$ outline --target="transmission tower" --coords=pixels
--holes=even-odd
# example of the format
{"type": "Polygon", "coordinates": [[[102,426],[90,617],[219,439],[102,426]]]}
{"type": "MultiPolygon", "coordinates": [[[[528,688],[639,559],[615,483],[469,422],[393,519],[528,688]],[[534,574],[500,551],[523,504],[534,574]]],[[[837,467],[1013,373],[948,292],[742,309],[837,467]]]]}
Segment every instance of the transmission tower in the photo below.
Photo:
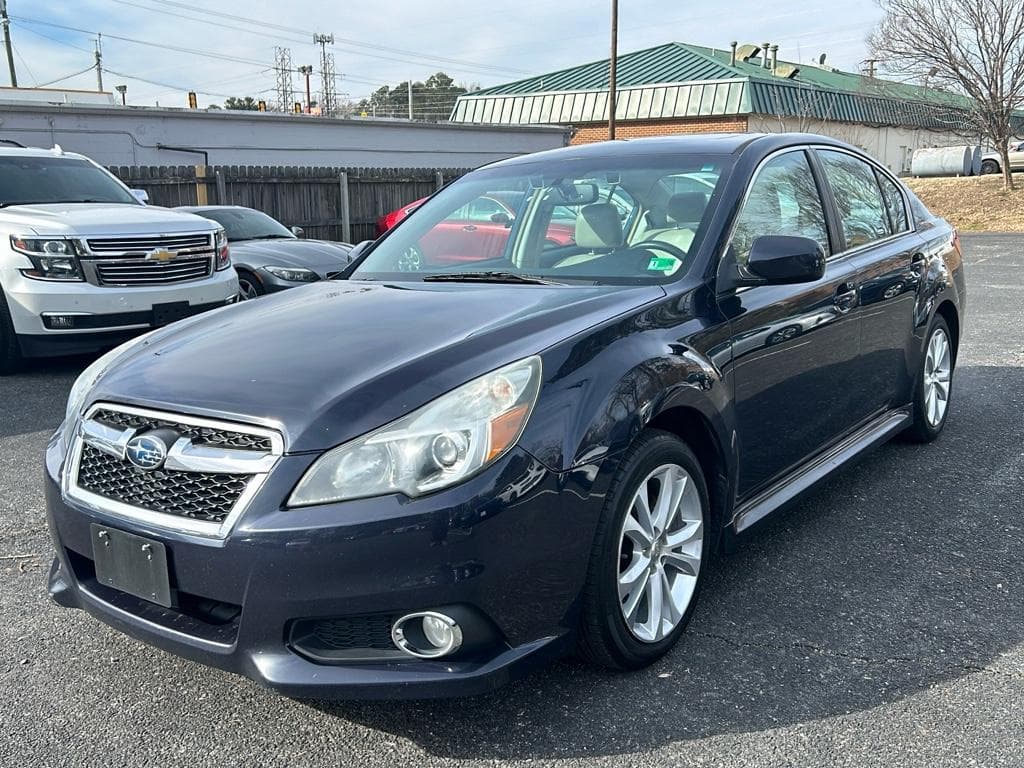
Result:
{"type": "Polygon", "coordinates": [[[313,42],[321,46],[321,77],[322,81],[321,104],[321,113],[326,116],[333,115],[337,107],[336,100],[335,71],[334,56],[326,51],[326,45],[335,43],[333,34],[313,34],[313,42]]]}
{"type": "Polygon", "coordinates": [[[277,106],[280,111],[286,113],[292,110],[294,101],[293,70],[290,48],[274,47],[275,61],[277,106]]]}

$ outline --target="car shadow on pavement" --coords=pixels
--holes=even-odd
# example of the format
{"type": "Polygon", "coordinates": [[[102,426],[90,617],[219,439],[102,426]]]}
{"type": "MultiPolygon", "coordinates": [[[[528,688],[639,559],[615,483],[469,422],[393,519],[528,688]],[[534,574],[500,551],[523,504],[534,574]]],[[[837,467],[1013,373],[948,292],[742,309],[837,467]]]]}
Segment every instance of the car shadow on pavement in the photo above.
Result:
{"type": "Polygon", "coordinates": [[[959,397],[941,440],[927,446],[891,442],[833,477],[800,504],[746,537],[739,551],[714,562],[693,622],[674,652],[653,667],[634,674],[613,674],[566,660],[493,693],[469,699],[400,703],[315,702],[320,711],[411,740],[433,755],[452,758],[515,759],[615,755],[718,734],[759,731],[869,709],[983,669],[1022,640],[1024,549],[1020,509],[1024,464],[1019,435],[1024,423],[1024,370],[1018,367],[964,366],[958,376],[959,397]]]}
{"type": "Polygon", "coordinates": [[[74,380],[99,355],[58,358],[29,359],[23,362],[18,373],[0,377],[0,439],[21,434],[55,430],[63,419],[67,397],[74,380]],[[16,391],[18,396],[9,398],[7,394],[16,391]]]}

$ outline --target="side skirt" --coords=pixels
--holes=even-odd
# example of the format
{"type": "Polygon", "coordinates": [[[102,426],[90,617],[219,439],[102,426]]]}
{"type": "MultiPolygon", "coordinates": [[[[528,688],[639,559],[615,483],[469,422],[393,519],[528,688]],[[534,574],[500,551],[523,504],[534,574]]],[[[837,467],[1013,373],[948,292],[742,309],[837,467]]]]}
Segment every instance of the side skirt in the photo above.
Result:
{"type": "Polygon", "coordinates": [[[791,503],[832,472],[863,452],[889,439],[908,425],[912,418],[909,408],[903,408],[883,414],[756,496],[737,506],[731,525],[737,534],[744,531],[779,509],[791,503]]]}

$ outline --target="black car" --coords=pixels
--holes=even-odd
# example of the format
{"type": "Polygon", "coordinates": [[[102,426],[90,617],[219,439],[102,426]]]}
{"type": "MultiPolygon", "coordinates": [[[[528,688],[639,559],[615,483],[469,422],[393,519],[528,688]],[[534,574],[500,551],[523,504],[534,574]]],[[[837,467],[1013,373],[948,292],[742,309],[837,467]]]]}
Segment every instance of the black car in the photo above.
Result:
{"type": "Polygon", "coordinates": [[[598,665],[635,670],[668,652],[689,622],[710,559],[736,545],[737,537],[860,453],[897,434],[926,443],[946,424],[965,306],[965,283],[958,236],[883,167],[857,150],[818,135],[704,136],[595,144],[516,158],[479,169],[440,191],[379,241],[362,246],[343,278],[216,311],[148,335],[94,363],[73,387],[65,421],[46,451],[48,516],[57,552],[48,580],[54,599],[174,653],[234,671],[295,697],[427,697],[488,691],[547,659],[575,650],[598,665]],[[495,193],[522,193],[501,257],[432,267],[415,257],[423,239],[469,202],[495,193]],[[572,245],[552,244],[544,234],[553,217],[576,224],[572,245]],[[675,182],[696,174],[710,185],[696,194],[675,182]]]}
{"type": "Polygon", "coordinates": [[[231,258],[239,278],[239,297],[244,300],[329,278],[341,272],[349,263],[350,244],[328,241],[302,239],[302,228],[294,227],[289,229],[265,213],[242,206],[185,206],[177,209],[199,215],[214,221],[224,227],[230,247],[231,258]]]}

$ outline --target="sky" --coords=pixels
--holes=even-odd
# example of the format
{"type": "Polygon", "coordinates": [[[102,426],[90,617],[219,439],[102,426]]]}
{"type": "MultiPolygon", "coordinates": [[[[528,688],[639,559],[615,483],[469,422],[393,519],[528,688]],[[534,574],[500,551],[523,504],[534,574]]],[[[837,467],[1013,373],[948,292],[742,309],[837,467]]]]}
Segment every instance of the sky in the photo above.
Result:
{"type": "MultiPolygon", "coordinates": [[[[44,85],[61,78],[50,87],[97,89],[92,63],[96,34],[101,32],[105,90],[124,83],[129,104],[185,107],[189,89],[198,92],[200,106],[223,102],[227,96],[252,96],[272,101],[275,97],[274,48],[289,47],[294,68],[309,63],[318,71],[320,48],[312,42],[313,33],[333,34],[337,92],[343,98],[359,100],[384,84],[423,80],[441,69],[461,84],[490,86],[603,58],[608,56],[610,2],[598,0],[529,0],[490,6],[477,0],[274,0],[7,0],[20,86],[44,85]]],[[[867,55],[865,38],[881,14],[874,0],[814,0],[789,6],[750,0],[696,4],[665,0],[620,0],[619,51],[624,53],[676,40],[726,49],[731,41],[780,44],[779,59],[806,63],[827,52],[829,64],[856,72],[867,55]]],[[[296,99],[304,86],[298,74],[294,76],[296,99]]],[[[0,67],[0,85],[7,85],[6,67],[0,67]]],[[[320,90],[319,75],[313,76],[312,90],[320,90]]]]}

